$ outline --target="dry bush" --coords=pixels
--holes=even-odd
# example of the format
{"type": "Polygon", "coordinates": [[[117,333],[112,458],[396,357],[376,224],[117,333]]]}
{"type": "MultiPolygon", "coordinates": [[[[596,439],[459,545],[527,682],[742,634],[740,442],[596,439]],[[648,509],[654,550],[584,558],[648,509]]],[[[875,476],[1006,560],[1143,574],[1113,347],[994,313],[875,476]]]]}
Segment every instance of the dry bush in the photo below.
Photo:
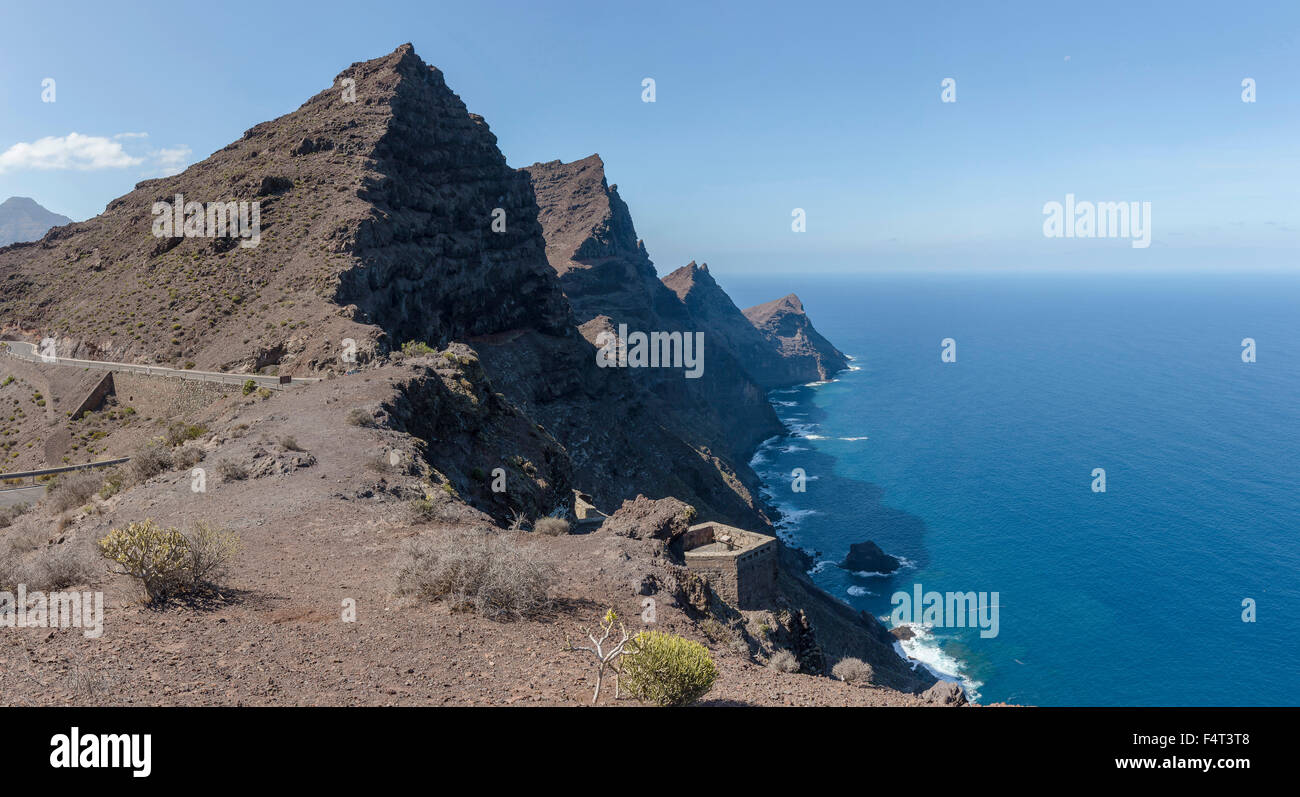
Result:
{"type": "Polygon", "coordinates": [[[203,521],[196,524],[196,530],[187,535],[174,528],[162,528],[149,519],[121,528],[116,528],[98,542],[101,555],[116,567],[113,572],[133,577],[141,581],[150,602],[162,602],[172,595],[213,586],[241,547],[239,537],[231,532],[213,528],[203,521]]]}
{"type": "Polygon", "coordinates": [[[103,484],[103,477],[92,470],[84,470],[63,473],[55,480],[47,484],[45,501],[47,506],[55,512],[61,512],[85,505],[99,490],[103,484]]]}
{"type": "Polygon", "coordinates": [[[26,569],[26,583],[29,590],[54,591],[76,585],[90,583],[92,576],[91,564],[87,555],[70,544],[64,544],[42,552],[36,556],[26,569]]]}
{"type": "Polygon", "coordinates": [[[171,465],[173,469],[182,470],[186,470],[192,468],[200,462],[204,456],[203,452],[199,448],[188,446],[183,446],[176,449],[173,453],[171,465]]]}
{"type": "Polygon", "coordinates": [[[833,676],[847,683],[858,685],[868,685],[874,678],[874,671],[871,665],[857,658],[847,657],[838,661],[831,670],[833,676]]]}
{"type": "Polygon", "coordinates": [[[21,503],[13,506],[0,509],[0,529],[9,527],[17,517],[23,514],[29,509],[29,505],[25,503],[21,503]]]}
{"type": "Polygon", "coordinates": [[[207,434],[208,430],[205,426],[187,424],[182,421],[178,421],[170,424],[165,435],[165,441],[168,446],[173,447],[180,446],[189,440],[193,440],[207,434]]]}
{"type": "Polygon", "coordinates": [[[768,663],[770,667],[780,672],[787,673],[792,673],[800,671],[800,665],[795,655],[789,650],[782,649],[774,652],[771,657],[768,663]]]}
{"type": "Polygon", "coordinates": [[[127,466],[133,484],[143,483],[154,477],[171,469],[172,465],[172,459],[170,451],[164,446],[157,443],[151,443],[141,447],[132,453],[130,461],[127,466]]]}
{"type": "Polygon", "coordinates": [[[248,469],[241,463],[228,459],[224,459],[217,463],[217,471],[225,482],[243,480],[248,478],[248,469]]]}
{"type": "Polygon", "coordinates": [[[570,530],[570,526],[569,522],[561,518],[548,516],[548,517],[539,518],[534,525],[534,531],[550,536],[560,536],[569,534],[570,530]]]}
{"type": "Polygon", "coordinates": [[[355,408],[350,411],[346,417],[346,422],[352,425],[362,427],[377,427],[378,424],[373,415],[373,414],[362,408],[355,408]]]}
{"type": "Polygon", "coordinates": [[[555,579],[552,567],[539,560],[533,548],[521,546],[502,536],[461,532],[444,532],[415,539],[409,543],[398,565],[398,592],[435,600],[446,600],[453,609],[471,608],[483,616],[493,619],[519,618],[542,611],[551,605],[549,591],[555,579]]]}
{"type": "Polygon", "coordinates": [[[189,576],[192,586],[216,587],[226,574],[230,563],[242,548],[240,536],[224,528],[214,526],[206,521],[198,521],[193,531],[185,535],[190,555],[189,576]]]}
{"type": "Polygon", "coordinates": [[[288,451],[303,452],[306,450],[297,442],[294,436],[289,435],[280,438],[279,445],[284,449],[288,451]]]}

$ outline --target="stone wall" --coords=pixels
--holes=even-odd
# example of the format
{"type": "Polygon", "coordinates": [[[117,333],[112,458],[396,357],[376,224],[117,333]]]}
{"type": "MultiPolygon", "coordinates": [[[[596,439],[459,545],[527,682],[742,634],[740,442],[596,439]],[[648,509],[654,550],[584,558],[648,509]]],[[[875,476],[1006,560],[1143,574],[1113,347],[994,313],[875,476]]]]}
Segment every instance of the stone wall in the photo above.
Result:
{"type": "Polygon", "coordinates": [[[775,595],[777,574],[776,541],[772,537],[744,531],[720,524],[707,523],[694,526],[682,535],[685,561],[689,569],[706,577],[717,594],[727,602],[741,609],[757,609],[767,606],[775,595]],[[740,544],[733,550],[727,550],[714,541],[722,534],[727,534],[740,544]]]}
{"type": "Polygon", "coordinates": [[[187,415],[203,409],[226,396],[239,390],[237,386],[168,378],[130,373],[114,373],[113,378],[117,400],[121,405],[134,407],[137,412],[147,417],[167,417],[187,415]]]}

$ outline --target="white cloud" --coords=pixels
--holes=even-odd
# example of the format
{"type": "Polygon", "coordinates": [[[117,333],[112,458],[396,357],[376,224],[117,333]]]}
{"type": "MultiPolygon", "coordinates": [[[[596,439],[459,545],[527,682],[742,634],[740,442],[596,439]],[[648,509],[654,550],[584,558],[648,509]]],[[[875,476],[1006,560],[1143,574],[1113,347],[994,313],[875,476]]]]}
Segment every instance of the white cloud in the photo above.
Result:
{"type": "Polygon", "coordinates": [[[151,153],[151,156],[154,160],[153,166],[159,170],[163,176],[170,176],[178,173],[184,169],[192,152],[189,147],[182,146],[175,148],[163,148],[151,153]]]}
{"type": "Polygon", "coordinates": [[[125,133],[120,133],[113,136],[114,139],[127,139],[144,138],[148,137],[148,133],[142,132],[123,132],[125,133]]]}
{"type": "Polygon", "coordinates": [[[87,136],[74,132],[62,137],[45,137],[31,143],[22,142],[15,144],[0,154],[0,173],[18,169],[53,170],[95,170],[136,166],[144,162],[143,158],[128,155],[119,141],[100,136],[87,136]]]}

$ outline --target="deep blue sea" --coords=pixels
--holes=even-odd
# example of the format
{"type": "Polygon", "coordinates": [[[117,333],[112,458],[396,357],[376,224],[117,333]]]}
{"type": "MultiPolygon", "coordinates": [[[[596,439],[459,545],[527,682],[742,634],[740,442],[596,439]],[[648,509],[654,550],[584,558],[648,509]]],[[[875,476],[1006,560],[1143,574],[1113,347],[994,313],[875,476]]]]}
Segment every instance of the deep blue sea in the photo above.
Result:
{"type": "Polygon", "coordinates": [[[818,330],[854,359],[854,369],[831,382],[779,391],[771,396],[794,436],[768,442],[753,461],[783,517],[782,536],[820,556],[814,579],[834,595],[887,621],[893,592],[914,590],[998,592],[999,633],[982,639],[977,629],[933,627],[907,645],[909,652],[964,682],[979,701],[1045,705],[1294,705],[1300,634],[1300,279],[1258,276],[952,276],[936,275],[720,280],[741,308],[797,291],[818,330]],[[857,575],[837,566],[851,543],[870,539],[908,565],[890,577],[857,575]],[[955,339],[957,362],[941,362],[941,339],[955,339]],[[1242,339],[1256,339],[1257,362],[1242,362],[1242,339]],[[806,493],[791,489],[794,468],[807,472],[806,493]],[[1106,492],[1092,491],[1094,468],[1106,470],[1106,492]],[[1255,600],[1256,622],[1243,622],[1244,599],[1255,600]]]}

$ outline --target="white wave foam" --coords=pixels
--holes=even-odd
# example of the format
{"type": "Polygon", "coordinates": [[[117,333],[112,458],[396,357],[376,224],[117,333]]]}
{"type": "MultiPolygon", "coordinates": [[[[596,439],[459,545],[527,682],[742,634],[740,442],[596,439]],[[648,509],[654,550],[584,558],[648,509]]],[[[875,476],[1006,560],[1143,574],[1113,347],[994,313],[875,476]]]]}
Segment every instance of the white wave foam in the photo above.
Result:
{"type": "Polygon", "coordinates": [[[897,640],[894,644],[895,651],[915,669],[918,664],[924,667],[937,678],[944,681],[958,682],[963,688],[971,704],[977,702],[980,695],[979,688],[984,683],[971,679],[965,672],[966,667],[964,663],[944,652],[939,640],[929,626],[916,623],[901,624],[913,631],[913,637],[908,640],[897,640]]]}
{"type": "Polygon", "coordinates": [[[847,588],[847,593],[853,596],[874,595],[874,593],[862,587],[854,585],[847,588]]]}

